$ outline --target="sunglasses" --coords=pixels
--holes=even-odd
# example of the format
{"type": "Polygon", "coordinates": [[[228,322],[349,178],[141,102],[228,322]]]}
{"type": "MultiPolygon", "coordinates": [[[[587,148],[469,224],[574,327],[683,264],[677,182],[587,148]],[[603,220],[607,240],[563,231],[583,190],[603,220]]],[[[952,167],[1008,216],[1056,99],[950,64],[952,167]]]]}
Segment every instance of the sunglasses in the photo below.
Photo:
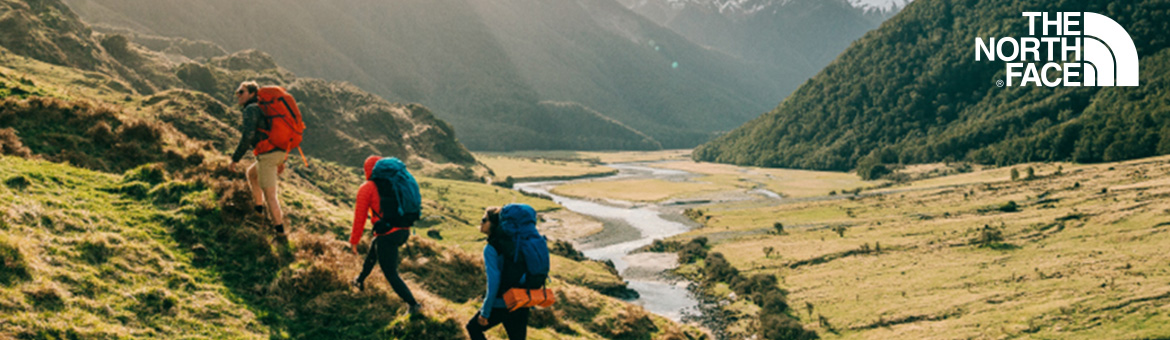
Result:
{"type": "Polygon", "coordinates": [[[488,217],[483,217],[481,220],[481,224],[484,223],[488,222],[488,217]]]}
{"type": "Polygon", "coordinates": [[[244,89],[240,89],[236,91],[236,95],[241,95],[245,93],[245,90],[244,89]]]}

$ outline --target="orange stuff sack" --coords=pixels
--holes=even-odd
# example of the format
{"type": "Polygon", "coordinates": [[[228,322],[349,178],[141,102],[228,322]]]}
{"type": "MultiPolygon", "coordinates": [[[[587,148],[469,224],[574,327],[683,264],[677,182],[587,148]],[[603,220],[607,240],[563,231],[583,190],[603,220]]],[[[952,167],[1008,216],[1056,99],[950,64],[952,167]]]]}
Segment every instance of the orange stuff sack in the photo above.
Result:
{"type": "Polygon", "coordinates": [[[531,289],[515,288],[507,291],[503,296],[504,300],[508,307],[509,311],[515,311],[516,309],[528,307],[539,307],[546,308],[552,306],[556,300],[554,292],[549,289],[531,289]]]}

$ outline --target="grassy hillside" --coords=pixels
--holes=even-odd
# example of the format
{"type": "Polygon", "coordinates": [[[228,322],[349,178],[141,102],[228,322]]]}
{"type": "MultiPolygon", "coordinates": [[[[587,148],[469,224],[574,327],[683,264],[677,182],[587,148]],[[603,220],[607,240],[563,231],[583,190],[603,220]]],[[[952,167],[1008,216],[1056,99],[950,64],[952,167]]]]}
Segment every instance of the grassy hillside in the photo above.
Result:
{"type": "MultiPolygon", "coordinates": [[[[1094,165],[1027,164],[1016,167],[1022,174],[1028,167],[1036,169],[1032,179],[1011,180],[1007,168],[944,177],[881,189],[885,193],[830,201],[798,202],[758,208],[736,203],[702,207],[704,227],[678,237],[682,240],[703,236],[711,241],[710,253],[719,253],[743,275],[774,275],[790,293],[788,304],[796,308],[805,324],[826,338],[1105,338],[1164,338],[1170,335],[1170,317],[1165,308],[1170,295],[1170,272],[1166,267],[1167,221],[1163,197],[1170,189],[1166,180],[1167,157],[1094,165]],[[775,233],[775,223],[784,225],[784,234],[775,233]]],[[[703,264],[682,267],[681,272],[699,273],[703,264]]],[[[728,290],[709,290],[727,300],[728,290]]]]}
{"type": "Polygon", "coordinates": [[[695,150],[695,159],[746,165],[815,169],[847,170],[861,167],[864,173],[880,164],[921,163],[964,160],[1000,165],[1034,161],[1067,161],[1090,162],[1113,161],[1165,154],[1170,148],[1162,137],[1168,125],[1165,116],[1167,45],[1164,32],[1170,29],[1170,14],[1162,1],[1102,2],[1064,1],[1013,1],[942,0],[917,1],[854,44],[825,69],[769,113],[695,150]],[[995,87],[995,81],[1004,78],[1004,62],[973,61],[972,44],[975,37],[1027,36],[1027,20],[1019,15],[1025,11],[1089,11],[1111,17],[1129,32],[1141,58],[1140,87],[1086,88],[995,87]]]}
{"type": "MultiPolygon", "coordinates": [[[[343,84],[293,78],[260,52],[245,52],[201,63],[180,64],[170,72],[190,89],[158,87],[158,92],[142,92],[126,86],[121,76],[46,63],[0,48],[0,314],[0,338],[298,338],[461,338],[463,323],[474,313],[483,290],[482,239],[472,228],[486,206],[518,202],[529,203],[545,214],[559,209],[554,203],[485,184],[429,177],[424,173],[454,178],[477,169],[457,160],[468,153],[448,134],[450,130],[420,107],[391,104],[343,84]],[[425,217],[403,251],[402,273],[420,300],[428,306],[421,319],[407,320],[404,306],[377,273],[363,293],[351,289],[347,283],[360,270],[360,257],[349,252],[347,243],[354,193],[361,182],[360,169],[310,156],[311,168],[292,160],[284,174],[280,193],[291,233],[287,242],[275,240],[268,221],[250,211],[251,199],[242,174],[229,171],[224,147],[234,143],[234,112],[220,101],[240,79],[286,84],[291,91],[303,90],[305,116],[336,120],[318,125],[341,140],[363,138],[379,129],[401,129],[405,141],[352,141],[360,150],[311,150],[326,157],[393,151],[398,144],[421,182],[425,217]],[[364,116],[370,123],[363,125],[347,119],[364,116]]],[[[558,291],[558,308],[534,312],[530,333],[534,339],[658,338],[667,339],[703,339],[704,334],[600,293],[621,294],[626,284],[603,263],[572,260],[556,255],[550,286],[558,291]]],[[[367,237],[358,248],[364,256],[369,244],[367,237]]],[[[132,51],[149,51],[127,42],[132,51]]],[[[105,56],[106,48],[87,50],[105,56]]]]}
{"type": "Polygon", "coordinates": [[[421,103],[452,124],[464,143],[475,150],[558,149],[657,149],[663,147],[690,147],[709,140],[713,132],[729,130],[768,108],[795,87],[787,77],[769,77],[768,65],[750,63],[697,45],[609,0],[571,2],[456,0],[432,1],[361,1],[342,6],[314,1],[265,1],[261,2],[205,1],[197,4],[158,2],[133,3],[121,1],[73,0],[66,2],[91,23],[134,30],[148,34],[211,41],[233,50],[256,48],[270,53],[289,69],[308,76],[346,80],[391,100],[421,103]],[[585,109],[568,111],[540,104],[546,101],[575,103],[585,109]],[[288,39],[267,34],[238,34],[256,27],[288,39]]]}

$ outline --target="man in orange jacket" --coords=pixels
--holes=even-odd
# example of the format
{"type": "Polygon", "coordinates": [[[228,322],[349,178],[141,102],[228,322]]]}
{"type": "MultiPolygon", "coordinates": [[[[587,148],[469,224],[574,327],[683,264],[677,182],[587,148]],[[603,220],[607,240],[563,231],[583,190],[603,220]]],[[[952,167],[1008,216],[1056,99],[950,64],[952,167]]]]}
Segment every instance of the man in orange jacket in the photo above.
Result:
{"type": "MultiPolygon", "coordinates": [[[[421,306],[414,298],[409,288],[401,278],[397,270],[399,264],[398,249],[408,240],[410,233],[409,227],[397,227],[381,234],[376,234],[366,258],[360,275],[351,281],[351,285],[360,290],[364,289],[364,281],[371,272],[375,264],[379,264],[384,275],[397,295],[410,306],[409,311],[411,315],[416,315],[420,312],[421,306]]],[[[381,199],[376,186],[370,179],[375,164],[382,158],[377,156],[369,156],[364,163],[364,170],[367,181],[361,185],[356,198],[354,220],[350,241],[352,251],[357,255],[357,245],[362,237],[367,219],[373,224],[378,222],[381,211],[381,199]]]]}

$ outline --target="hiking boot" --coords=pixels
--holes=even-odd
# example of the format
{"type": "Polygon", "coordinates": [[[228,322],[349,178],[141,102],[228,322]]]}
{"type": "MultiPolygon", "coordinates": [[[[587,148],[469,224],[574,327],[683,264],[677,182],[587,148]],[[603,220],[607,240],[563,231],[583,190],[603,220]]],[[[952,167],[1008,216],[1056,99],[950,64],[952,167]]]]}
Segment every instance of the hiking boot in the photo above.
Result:
{"type": "Polygon", "coordinates": [[[423,306],[420,304],[415,304],[410,306],[408,310],[408,314],[411,318],[415,318],[422,317],[422,310],[423,306]]]}
{"type": "Polygon", "coordinates": [[[355,288],[359,291],[364,291],[364,282],[360,281],[356,278],[350,281],[350,283],[351,287],[355,288]]]}

